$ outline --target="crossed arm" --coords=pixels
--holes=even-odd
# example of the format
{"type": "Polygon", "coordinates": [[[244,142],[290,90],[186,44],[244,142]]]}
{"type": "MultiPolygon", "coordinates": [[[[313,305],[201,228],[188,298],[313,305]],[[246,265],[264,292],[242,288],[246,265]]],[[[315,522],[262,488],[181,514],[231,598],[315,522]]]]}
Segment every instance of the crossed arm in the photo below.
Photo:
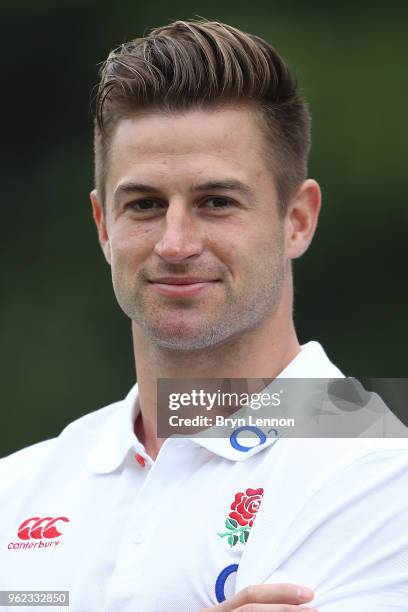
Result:
{"type": "Polygon", "coordinates": [[[270,512],[257,515],[258,527],[251,535],[245,555],[250,555],[241,560],[236,583],[237,594],[218,605],[208,608],[204,612],[294,612],[307,608],[321,612],[405,612],[408,607],[408,453],[384,449],[357,461],[339,473],[312,495],[287,524],[287,529],[278,533],[270,528],[274,523],[272,510],[277,500],[271,500],[270,512]],[[314,592],[292,583],[298,582],[311,586],[314,592]],[[304,599],[299,598],[298,588],[304,588],[304,599]],[[244,587],[249,583],[257,586],[244,587]]]}

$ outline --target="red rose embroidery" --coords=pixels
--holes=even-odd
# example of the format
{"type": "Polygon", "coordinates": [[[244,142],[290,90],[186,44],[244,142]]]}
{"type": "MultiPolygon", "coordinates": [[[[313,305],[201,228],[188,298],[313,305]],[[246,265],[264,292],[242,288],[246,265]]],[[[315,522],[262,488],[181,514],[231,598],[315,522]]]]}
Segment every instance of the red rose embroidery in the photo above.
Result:
{"type": "Polygon", "coordinates": [[[237,521],[239,525],[252,527],[255,517],[260,505],[264,492],[263,488],[253,489],[248,488],[245,493],[241,492],[236,493],[234,502],[231,505],[232,512],[230,512],[229,517],[237,521]]]}
{"type": "Polygon", "coordinates": [[[264,492],[263,488],[254,489],[248,488],[245,493],[241,492],[236,493],[234,502],[230,506],[232,511],[225,520],[225,528],[228,530],[217,535],[222,538],[227,538],[228,543],[232,548],[239,542],[244,545],[247,543],[253,522],[259,509],[264,492]]]}

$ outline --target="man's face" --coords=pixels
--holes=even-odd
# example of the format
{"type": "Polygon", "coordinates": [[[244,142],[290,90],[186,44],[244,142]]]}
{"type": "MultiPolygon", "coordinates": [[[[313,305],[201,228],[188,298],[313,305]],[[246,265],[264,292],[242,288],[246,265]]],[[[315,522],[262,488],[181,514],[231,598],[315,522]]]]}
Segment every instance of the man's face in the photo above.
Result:
{"type": "Polygon", "coordinates": [[[281,301],[286,267],[284,221],[279,215],[275,182],[266,158],[262,132],[253,112],[247,108],[230,106],[214,110],[196,110],[172,115],[150,113],[120,121],[112,138],[106,188],[106,212],[102,215],[99,230],[106,257],[111,265],[114,290],[121,308],[150,340],[158,346],[179,350],[189,350],[209,347],[239,336],[271,319],[281,301]]]}

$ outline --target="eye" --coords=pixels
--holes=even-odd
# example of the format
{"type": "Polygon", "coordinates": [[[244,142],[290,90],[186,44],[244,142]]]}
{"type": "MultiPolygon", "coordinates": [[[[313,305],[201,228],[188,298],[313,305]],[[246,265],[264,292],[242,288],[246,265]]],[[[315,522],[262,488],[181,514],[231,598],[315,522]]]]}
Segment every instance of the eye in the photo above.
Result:
{"type": "Polygon", "coordinates": [[[213,210],[222,210],[230,208],[233,204],[233,203],[229,198],[218,196],[208,197],[204,202],[204,205],[213,210]]]}
{"type": "Polygon", "coordinates": [[[145,198],[137,201],[133,201],[125,205],[125,208],[137,212],[150,212],[163,209],[164,207],[163,203],[159,201],[152,199],[145,198]]]}

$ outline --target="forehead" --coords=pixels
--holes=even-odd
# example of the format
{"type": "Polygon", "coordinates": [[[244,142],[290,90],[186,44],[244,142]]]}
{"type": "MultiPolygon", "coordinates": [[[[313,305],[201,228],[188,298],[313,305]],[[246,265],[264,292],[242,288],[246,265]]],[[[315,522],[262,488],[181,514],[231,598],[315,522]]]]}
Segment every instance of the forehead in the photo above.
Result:
{"type": "Polygon", "coordinates": [[[141,113],[119,121],[113,134],[109,151],[107,179],[107,194],[112,193],[122,180],[146,180],[148,174],[151,181],[171,174],[189,180],[190,176],[215,179],[220,176],[233,172],[237,179],[249,182],[258,182],[263,174],[271,175],[270,160],[266,161],[266,153],[265,138],[262,132],[261,123],[255,111],[250,108],[242,106],[224,106],[219,108],[200,110],[191,110],[181,113],[169,113],[157,112],[141,113]]]}

